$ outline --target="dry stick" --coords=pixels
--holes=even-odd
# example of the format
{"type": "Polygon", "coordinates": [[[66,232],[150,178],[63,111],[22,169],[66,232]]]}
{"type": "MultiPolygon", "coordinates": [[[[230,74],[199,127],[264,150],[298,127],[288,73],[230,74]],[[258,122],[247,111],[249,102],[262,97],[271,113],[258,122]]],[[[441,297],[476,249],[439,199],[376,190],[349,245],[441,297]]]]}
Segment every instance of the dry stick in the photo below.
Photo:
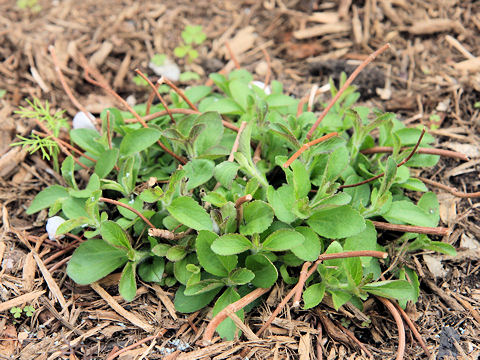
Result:
{"type": "Polygon", "coordinates": [[[455,196],[462,198],[475,198],[480,197],[480,192],[468,193],[460,192],[453,188],[435,181],[431,180],[422,177],[418,177],[416,178],[432,186],[434,186],[447,191],[455,196]]]}
{"type": "Polygon", "coordinates": [[[321,345],[323,332],[322,322],[320,320],[316,320],[318,321],[318,327],[317,342],[316,346],[317,354],[317,359],[321,360],[323,359],[323,355],[322,344],[321,345]]]}
{"type": "Polygon", "coordinates": [[[235,55],[232,50],[228,41],[225,41],[225,45],[230,56],[230,57],[234,64],[236,69],[240,69],[241,68],[239,63],[235,55]]]}
{"type": "MultiPolygon", "coordinates": [[[[83,55],[80,59],[82,63],[84,70],[84,76],[86,80],[95,85],[102,88],[106,91],[126,107],[135,117],[142,125],[143,127],[148,128],[147,124],[130,105],[103,80],[100,82],[95,80],[90,77],[89,72],[92,71],[83,55]]],[[[158,139],[157,143],[163,150],[173,157],[182,164],[186,164],[187,160],[182,157],[175,154],[169,149],[158,139]]]]}
{"type": "Polygon", "coordinates": [[[109,355],[106,359],[107,360],[112,360],[123,353],[128,351],[139,346],[140,345],[151,340],[155,340],[155,339],[164,335],[167,331],[166,329],[161,329],[158,334],[150,336],[147,337],[139,341],[109,355]]]}
{"type": "MultiPolygon", "coordinates": [[[[418,148],[416,153],[424,154],[437,155],[445,157],[453,158],[466,161],[471,160],[467,156],[459,152],[441,149],[431,148],[418,148]]],[[[366,149],[359,151],[363,154],[388,153],[393,153],[393,147],[382,147],[374,147],[366,149]]],[[[404,147],[400,149],[405,151],[409,147],[404,147]]]]}
{"type": "MultiPolygon", "coordinates": [[[[410,160],[417,150],[422,139],[425,133],[425,129],[423,129],[421,134],[416,144],[413,149],[407,157],[398,164],[397,163],[397,168],[401,167],[403,165],[410,160]]],[[[349,188],[359,186],[370,182],[380,178],[384,176],[386,174],[383,172],[373,177],[357,183],[353,184],[346,185],[342,185],[338,188],[340,189],[349,188]]]]}
{"type": "Polygon", "coordinates": [[[372,221],[373,225],[378,229],[394,231],[401,232],[408,232],[422,234],[426,234],[442,236],[448,235],[451,229],[443,227],[428,227],[405,225],[393,224],[389,223],[376,221],[372,221]]]}
{"type": "MultiPolygon", "coordinates": [[[[318,266],[322,261],[342,258],[357,257],[363,256],[368,257],[372,257],[381,258],[385,259],[388,255],[387,253],[378,251],[365,250],[363,251],[349,251],[341,253],[321,254],[318,259],[311,267],[306,276],[307,280],[316,270],[318,266]]],[[[277,307],[262,327],[257,331],[256,335],[259,336],[263,333],[274,320],[281,310],[292,297],[296,294],[298,287],[303,288],[303,283],[298,282],[295,286],[285,297],[282,301],[277,307]]]]}
{"type": "Polygon", "coordinates": [[[308,268],[310,267],[311,263],[312,262],[305,262],[302,267],[297,285],[298,285],[297,290],[294,297],[293,302],[293,306],[294,308],[299,306],[300,305],[300,301],[303,290],[303,286],[305,283],[307,279],[308,268]]]}
{"type": "Polygon", "coordinates": [[[337,321],[335,321],[336,325],[353,341],[368,355],[370,359],[373,359],[373,355],[371,353],[360,340],[358,340],[354,333],[342,325],[337,321]]]}
{"type": "Polygon", "coordinates": [[[396,308],[398,312],[399,311],[405,321],[414,335],[415,338],[419,344],[422,348],[429,359],[431,358],[431,354],[428,349],[421,335],[418,331],[414,323],[409,317],[403,309],[395,302],[393,302],[393,303],[396,308]]]}
{"type": "Polygon", "coordinates": [[[72,156],[72,157],[75,162],[86,170],[89,170],[89,167],[82,163],[62,144],[61,140],[54,135],[53,134],[42,122],[35,118],[33,118],[33,119],[37,125],[55,141],[63,152],[68,156],[72,156]]]}
{"type": "Polygon", "coordinates": [[[361,63],[349,77],[344,84],[318,118],[308,133],[306,138],[309,140],[313,135],[314,131],[316,130],[320,123],[329,111],[338,100],[343,93],[350,85],[353,81],[364,68],[378,56],[391,46],[387,43],[379,49],[373,53],[369,55],[370,56],[361,63]]]}
{"type": "Polygon", "coordinates": [[[94,124],[97,125],[96,118],[88,112],[84,106],[80,104],[78,100],[76,99],[66,81],[60,68],[60,66],[53,44],[48,47],[55,67],[55,71],[56,71],[63,88],[65,92],[71,101],[80,111],[84,112],[86,116],[93,120],[94,124]]]}
{"type": "Polygon", "coordinates": [[[251,194],[247,194],[237,199],[235,203],[236,213],[237,229],[240,225],[240,223],[243,217],[243,203],[248,202],[252,200],[252,196],[251,194]]]}
{"type": "Polygon", "coordinates": [[[56,270],[62,266],[71,259],[72,256],[69,256],[56,263],[47,270],[51,273],[56,270]]]}
{"type": "Polygon", "coordinates": [[[311,90],[310,93],[308,100],[307,107],[307,111],[309,111],[310,112],[313,107],[313,105],[318,88],[318,85],[314,84],[316,85],[313,85],[311,90]]]}
{"type": "Polygon", "coordinates": [[[162,80],[170,87],[187,103],[191,109],[198,111],[198,109],[186,96],[183,92],[182,90],[181,90],[176,86],[168,79],[164,77],[163,77],[159,80],[162,80]]]}
{"type": "Polygon", "coordinates": [[[210,343],[216,329],[220,323],[228,317],[228,312],[230,311],[234,313],[240,310],[264,294],[270,290],[270,288],[257,288],[239,300],[229,305],[218,313],[210,322],[205,330],[203,338],[204,342],[210,343]]]}
{"type": "Polygon", "coordinates": [[[103,197],[100,197],[99,200],[100,201],[113,204],[119,206],[123,207],[133,212],[138,216],[151,228],[155,228],[155,226],[141,213],[139,211],[128,205],[115,200],[103,197]]]}
{"type": "Polygon", "coordinates": [[[77,246],[79,242],[78,241],[74,241],[68,246],[58,251],[43,261],[45,265],[46,265],[55,259],[69,251],[73,249],[77,246]]]}
{"type": "Polygon", "coordinates": [[[261,50],[263,53],[266,60],[267,66],[267,71],[265,76],[264,85],[264,90],[266,89],[270,81],[271,73],[271,60],[269,55],[266,49],[262,48],[261,50]]]}
{"type": "Polygon", "coordinates": [[[338,135],[338,133],[336,132],[332,132],[312,141],[309,142],[305,144],[290,157],[283,165],[284,169],[291,165],[291,163],[295,160],[305,151],[310,147],[317,144],[330,138],[338,135]]]}
{"type": "Polygon", "coordinates": [[[405,328],[400,314],[397,310],[395,306],[387,299],[382,297],[376,296],[377,299],[381,301],[384,305],[391,313],[397,325],[398,331],[399,344],[398,347],[396,360],[402,360],[404,356],[405,348],[405,328]]]}
{"type": "Polygon", "coordinates": [[[157,86],[154,85],[139,69],[135,69],[135,72],[145,80],[146,80],[152,89],[152,90],[156,95],[159,100],[164,107],[171,120],[175,125],[176,123],[169,109],[167,104],[159,92],[157,86]]]}

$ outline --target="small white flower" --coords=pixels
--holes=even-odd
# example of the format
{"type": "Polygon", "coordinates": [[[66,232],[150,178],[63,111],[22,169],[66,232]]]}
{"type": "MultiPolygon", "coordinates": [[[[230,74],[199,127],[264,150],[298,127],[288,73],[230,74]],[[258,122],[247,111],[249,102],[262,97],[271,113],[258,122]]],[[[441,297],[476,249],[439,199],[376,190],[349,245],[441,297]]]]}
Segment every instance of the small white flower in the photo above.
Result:
{"type": "Polygon", "coordinates": [[[263,82],[259,81],[252,81],[251,84],[256,86],[263,90],[265,90],[264,91],[266,95],[270,95],[271,94],[271,90],[270,86],[265,87],[265,84],[263,82]]]}
{"type": "Polygon", "coordinates": [[[95,118],[94,117],[90,112],[88,116],[85,112],[79,112],[74,116],[73,121],[73,129],[78,129],[83,128],[96,130],[95,126],[92,121],[91,118],[95,118]]]}
{"type": "Polygon", "coordinates": [[[149,63],[149,67],[155,74],[159,76],[163,76],[168,79],[172,81],[178,81],[180,77],[180,70],[178,66],[168,58],[166,58],[163,64],[164,65],[159,66],[157,65],[152,62],[149,63]]]}
{"type": "MultiPolygon", "coordinates": [[[[50,240],[55,240],[56,236],[56,232],[59,226],[66,221],[66,220],[58,216],[53,216],[47,220],[46,229],[47,232],[50,240]]],[[[57,237],[60,239],[64,237],[64,235],[63,235],[57,237]]]]}

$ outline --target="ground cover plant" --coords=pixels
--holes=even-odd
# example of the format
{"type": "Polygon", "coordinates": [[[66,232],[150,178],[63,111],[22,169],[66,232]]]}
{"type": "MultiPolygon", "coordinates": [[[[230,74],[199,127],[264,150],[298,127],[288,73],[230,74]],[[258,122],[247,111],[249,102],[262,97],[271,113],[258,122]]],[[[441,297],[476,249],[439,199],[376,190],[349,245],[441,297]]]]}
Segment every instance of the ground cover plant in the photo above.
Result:
{"type": "MultiPolygon", "coordinates": [[[[405,127],[393,114],[354,105],[359,95],[350,84],[355,75],[348,79],[343,75],[339,90],[330,82],[332,100],[319,117],[310,111],[308,102],[285,95],[279,82],[257,86],[247,71],[238,69],[227,75],[210,74],[215,86],[192,86],[183,92],[170,83],[170,106],[157,91],[160,103],[105,109],[98,120],[84,115],[88,126],[68,130],[68,137],[59,135],[62,122],[36,116],[43,132],[17,143],[35,150],[39,148],[56,160],[61,150],[66,156],[58,167],[66,184],[53,185],[40,192],[26,211],[31,214],[47,208],[51,218],[58,216],[57,237],[68,232],[87,238],[75,250],[66,272],[77,284],[90,284],[122,267],[119,292],[127,301],[135,298],[137,279],[176,289],[175,306],[177,311],[189,314],[212,304],[214,317],[203,338],[210,340],[215,328],[223,338],[233,339],[238,331],[229,309],[240,319],[258,303],[254,301],[278,281],[294,286],[285,303],[292,296],[296,305],[303,295],[303,309],[314,308],[328,293],[337,309],[348,301],[360,309],[368,296],[397,300],[401,307],[418,298],[419,283],[415,270],[395,263],[386,255],[402,249],[405,253],[426,249],[454,255],[453,247],[428,236],[446,234],[448,229],[439,227],[438,200],[413,173],[414,168],[434,166],[440,155],[430,147],[435,139],[422,129],[405,127]],[[389,243],[378,237],[378,228],[406,233],[389,243]],[[79,186],[80,172],[89,176],[85,185],[79,186]],[[414,192],[423,193],[415,203],[409,195],[414,192]]],[[[35,112],[49,107],[34,100],[35,112]]],[[[104,88],[109,87],[97,79],[91,80],[104,88]]],[[[32,117],[29,111],[21,109],[22,116],[32,117]]],[[[388,47],[384,47],[370,57],[369,61],[388,47]]],[[[258,331],[263,332],[273,317],[258,331]]]]}

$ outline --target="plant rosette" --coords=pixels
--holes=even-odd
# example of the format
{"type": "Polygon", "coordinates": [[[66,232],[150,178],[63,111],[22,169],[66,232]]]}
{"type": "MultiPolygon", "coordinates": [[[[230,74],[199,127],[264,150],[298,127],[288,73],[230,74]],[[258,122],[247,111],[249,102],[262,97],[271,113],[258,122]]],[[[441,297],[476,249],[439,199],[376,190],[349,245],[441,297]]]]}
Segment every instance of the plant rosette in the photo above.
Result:
{"type": "MultiPolygon", "coordinates": [[[[70,232],[86,238],[77,248],[67,266],[67,273],[77,284],[88,284],[122,268],[118,291],[127,301],[135,298],[137,278],[175,289],[175,309],[183,313],[191,313],[212,304],[214,316],[257,288],[268,288],[280,281],[294,285],[303,263],[316,261],[321,254],[340,254],[347,251],[395,251],[401,247],[408,253],[419,250],[432,250],[452,255],[456,252],[451,245],[431,239],[428,235],[410,232],[388,243],[379,237],[376,225],[378,221],[431,229],[439,224],[439,206],[437,198],[421,181],[411,175],[411,168],[431,167],[437,163],[439,156],[412,152],[413,146],[430,147],[435,139],[416,128],[408,128],[393,114],[355,105],[359,95],[352,86],[348,87],[313,132],[313,139],[332,134],[317,141],[306,136],[318,117],[303,107],[299,100],[283,93],[282,84],[276,81],[269,84],[268,92],[253,83],[253,76],[245,70],[235,70],[228,75],[210,74],[215,86],[192,86],[182,92],[171,89],[169,112],[161,105],[136,105],[130,113],[111,107],[101,113],[99,131],[89,126],[69,130],[69,143],[78,150],[63,159],[60,170],[67,186],[52,185],[39,193],[27,209],[29,215],[48,208],[49,217],[58,216],[63,220],[55,225],[57,236],[70,232]],[[362,154],[364,150],[376,146],[391,147],[390,154],[362,154]],[[85,184],[78,182],[77,172],[83,167],[90,169],[90,180],[85,184]],[[142,127],[137,118],[149,121],[142,127]]],[[[305,309],[315,307],[328,295],[337,309],[348,301],[362,310],[364,302],[371,294],[398,300],[402,306],[419,298],[418,277],[406,262],[391,268],[387,282],[379,278],[391,261],[368,257],[324,260],[305,281],[302,304],[305,309]]],[[[216,329],[225,339],[233,339],[238,329],[228,317],[216,329]]],[[[235,313],[241,320],[258,300],[235,313]]],[[[330,82],[331,96],[336,97],[338,89],[330,82]]]]}

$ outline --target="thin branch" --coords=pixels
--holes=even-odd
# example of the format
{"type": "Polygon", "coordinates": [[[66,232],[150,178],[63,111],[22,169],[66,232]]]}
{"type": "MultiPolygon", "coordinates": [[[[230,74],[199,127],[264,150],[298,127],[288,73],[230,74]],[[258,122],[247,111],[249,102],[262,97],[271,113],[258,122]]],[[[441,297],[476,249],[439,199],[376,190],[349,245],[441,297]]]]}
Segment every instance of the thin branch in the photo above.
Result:
{"type": "Polygon", "coordinates": [[[165,109],[165,110],[169,116],[172,122],[172,123],[176,124],[171,112],[170,111],[166,102],[161,95],[158,90],[157,86],[154,85],[139,69],[135,69],[135,72],[145,80],[146,80],[152,89],[152,90],[156,95],[159,100],[165,109]]]}
{"type": "MultiPolygon", "coordinates": [[[[459,152],[441,149],[431,148],[418,148],[416,153],[423,154],[437,155],[445,157],[452,158],[467,161],[470,159],[465,155],[459,152]]],[[[389,153],[393,153],[393,147],[382,147],[374,147],[366,149],[359,151],[363,154],[389,153]]],[[[409,147],[404,147],[400,149],[405,151],[409,147]]]]}
{"type": "Polygon", "coordinates": [[[398,329],[398,333],[399,343],[397,351],[397,355],[396,360],[402,360],[404,356],[406,342],[405,339],[405,328],[400,314],[390,300],[382,297],[376,296],[377,299],[381,301],[384,305],[390,312],[394,318],[398,329]]]}
{"type": "MultiPolygon", "coordinates": [[[[170,113],[173,114],[184,114],[188,115],[195,114],[200,114],[202,113],[196,110],[179,108],[177,109],[169,109],[170,113]]],[[[156,113],[149,114],[143,117],[144,122],[145,121],[149,121],[157,118],[163,116],[168,115],[168,113],[165,109],[164,111],[154,112],[156,113]]],[[[127,123],[134,123],[139,122],[137,118],[131,118],[129,119],[125,119],[124,122],[127,123]]]]}
{"type": "Polygon", "coordinates": [[[230,153],[228,159],[229,162],[233,162],[234,160],[234,155],[238,150],[239,145],[240,137],[243,131],[247,125],[247,122],[243,121],[241,124],[236,137],[230,153]]]}
{"type": "Polygon", "coordinates": [[[389,42],[374,52],[366,59],[361,63],[349,77],[344,84],[318,118],[310,130],[307,135],[307,139],[310,139],[322,120],[327,115],[329,111],[338,100],[343,93],[350,85],[353,81],[364,68],[378,56],[390,47],[389,42]]]}
{"type": "Polygon", "coordinates": [[[373,225],[378,229],[394,231],[401,232],[409,232],[414,233],[435,235],[442,236],[448,235],[451,229],[442,227],[428,227],[405,225],[393,224],[389,223],[376,221],[372,221],[373,225]]]}
{"type": "Polygon", "coordinates": [[[265,48],[261,48],[262,51],[266,60],[267,66],[267,70],[264,81],[264,90],[267,88],[270,82],[271,72],[271,60],[269,55],[265,48]]]}
{"type": "Polygon", "coordinates": [[[218,313],[210,322],[205,330],[204,334],[203,339],[206,343],[210,343],[212,339],[214,333],[219,324],[228,317],[228,313],[231,312],[235,313],[243,308],[264,294],[270,290],[270,288],[257,288],[239,300],[229,305],[218,313]]]}
{"type": "MultiPolygon", "coordinates": [[[[401,167],[403,165],[410,160],[417,150],[420,143],[425,133],[425,129],[423,129],[421,134],[416,144],[408,156],[398,164],[397,163],[397,168],[401,167]]],[[[384,172],[380,173],[380,174],[360,182],[353,184],[345,185],[341,185],[338,189],[350,188],[362,185],[378,179],[384,176],[385,174],[384,172]]]]}
{"type": "Polygon", "coordinates": [[[310,267],[311,263],[312,262],[305,262],[302,267],[299,278],[296,288],[297,288],[293,301],[293,307],[299,307],[304,285],[307,279],[308,268],[310,267]]]}
{"type": "Polygon", "coordinates": [[[322,342],[323,331],[322,322],[317,320],[318,322],[317,330],[318,330],[316,347],[317,357],[318,360],[322,360],[323,358],[323,351],[321,342],[322,342]]]}
{"type": "Polygon", "coordinates": [[[330,138],[338,135],[338,133],[336,132],[332,132],[305,144],[290,157],[283,165],[284,169],[291,165],[291,163],[295,160],[305,151],[312,146],[313,146],[323,141],[330,139],[330,138]]]}
{"type": "Polygon", "coordinates": [[[417,178],[425,183],[439,188],[445,190],[455,196],[462,198],[476,198],[480,197],[480,192],[468,193],[460,192],[453,188],[435,181],[431,180],[421,177],[417,177],[417,178]]]}
{"type": "Polygon", "coordinates": [[[150,228],[155,228],[155,226],[141,213],[137,210],[130,206],[121,202],[112,199],[101,197],[100,196],[99,201],[100,201],[113,204],[119,206],[123,207],[131,211],[141,218],[150,228]]]}
{"type": "Polygon", "coordinates": [[[237,228],[238,228],[240,224],[243,217],[243,207],[242,205],[246,202],[248,202],[252,200],[252,196],[251,194],[247,194],[237,199],[235,203],[236,213],[237,228]]]}
{"type": "Polygon", "coordinates": [[[239,63],[235,55],[232,50],[228,41],[225,41],[225,45],[230,56],[230,58],[233,62],[236,69],[240,69],[241,68],[239,63]]]}
{"type": "Polygon", "coordinates": [[[176,92],[190,107],[192,109],[198,111],[198,109],[186,96],[183,92],[182,90],[181,90],[176,86],[168,79],[166,77],[162,77],[159,81],[163,81],[164,82],[176,92]]]}
{"type": "Polygon", "coordinates": [[[96,126],[98,126],[96,118],[88,112],[84,106],[79,102],[73,94],[64,77],[60,67],[60,64],[56,55],[55,46],[51,45],[47,48],[50,52],[54,65],[56,71],[63,88],[65,92],[73,104],[88,117],[93,121],[96,126]]]}
{"type": "Polygon", "coordinates": [[[149,336],[128,346],[109,355],[106,360],[112,360],[116,358],[118,356],[145,343],[149,341],[154,340],[164,335],[167,331],[166,329],[162,329],[155,335],[149,336]]]}

